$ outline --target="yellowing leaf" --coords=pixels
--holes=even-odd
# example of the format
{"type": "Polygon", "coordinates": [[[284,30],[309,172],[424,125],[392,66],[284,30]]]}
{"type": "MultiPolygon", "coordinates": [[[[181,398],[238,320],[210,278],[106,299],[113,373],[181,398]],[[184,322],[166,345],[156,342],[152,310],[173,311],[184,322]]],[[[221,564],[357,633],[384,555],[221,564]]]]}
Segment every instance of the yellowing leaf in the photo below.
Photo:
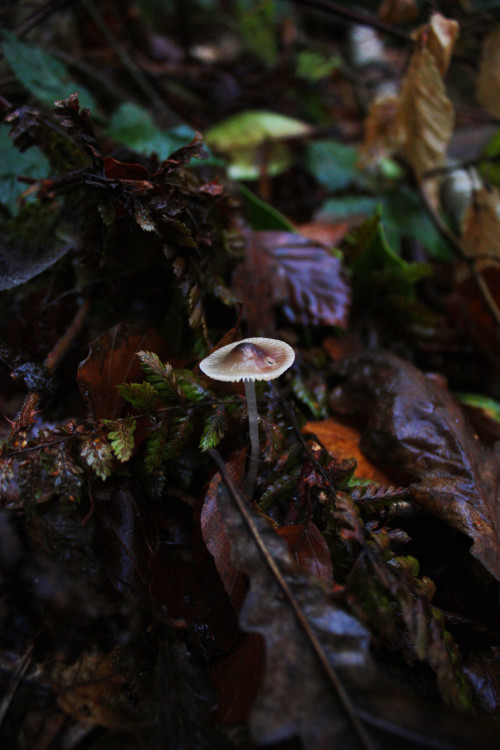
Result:
{"type": "Polygon", "coordinates": [[[433,13],[428,27],[423,27],[422,33],[425,35],[425,44],[433,56],[439,71],[440,75],[444,77],[448,69],[451,58],[456,41],[459,35],[459,25],[455,20],[447,19],[439,13],[433,13]]]}
{"type": "Polygon", "coordinates": [[[445,87],[434,56],[428,48],[423,45],[420,37],[413,53],[400,97],[397,118],[397,122],[400,129],[404,155],[419,177],[426,171],[442,164],[447,146],[451,137],[454,123],[454,112],[453,107],[446,94],[445,87]]]}
{"type": "Polygon", "coordinates": [[[463,244],[468,254],[472,257],[480,258],[477,263],[479,269],[492,265],[496,265],[495,258],[500,258],[500,192],[494,188],[487,189],[483,186],[476,194],[465,214],[463,222],[463,244]]]}
{"type": "Polygon", "coordinates": [[[386,94],[378,97],[372,101],[366,118],[364,140],[359,149],[359,167],[363,167],[378,163],[384,158],[390,156],[397,150],[401,140],[401,134],[396,117],[398,109],[398,96],[386,94]]]}
{"type": "Polygon", "coordinates": [[[491,32],[484,38],[481,54],[478,76],[476,84],[476,95],[479,102],[485,110],[496,118],[500,117],[500,24],[497,24],[491,32]]]}

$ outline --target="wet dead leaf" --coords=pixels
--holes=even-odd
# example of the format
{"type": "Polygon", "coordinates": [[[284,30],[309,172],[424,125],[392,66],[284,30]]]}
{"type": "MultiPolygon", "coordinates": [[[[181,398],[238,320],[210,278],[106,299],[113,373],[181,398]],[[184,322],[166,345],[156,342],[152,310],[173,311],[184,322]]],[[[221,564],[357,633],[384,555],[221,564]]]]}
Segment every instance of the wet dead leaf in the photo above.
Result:
{"type": "Polygon", "coordinates": [[[340,384],[331,392],[330,405],[340,413],[361,416],[365,421],[360,447],[371,460],[387,466],[397,482],[410,483],[414,499],[427,511],[473,539],[471,553],[500,581],[500,515],[498,509],[500,486],[500,443],[490,448],[482,445],[474,433],[461,408],[448,391],[442,380],[425,375],[411,364],[391,353],[370,351],[339,363],[335,368],[340,384]]]}
{"type": "Polygon", "coordinates": [[[476,192],[464,216],[463,223],[463,244],[469,256],[477,258],[477,268],[482,269],[492,265],[498,267],[498,259],[500,255],[500,193],[495,187],[483,187],[476,192]]]}
{"type": "Polygon", "coordinates": [[[121,414],[125,402],[118,392],[116,386],[125,382],[141,381],[144,377],[136,355],[139,350],[159,351],[163,345],[157,334],[151,331],[145,331],[138,327],[120,323],[102,334],[90,344],[90,352],[86,359],[79,364],[77,379],[79,388],[90,414],[97,420],[101,418],[118,418],[121,414]]]}
{"type": "Polygon", "coordinates": [[[358,478],[374,480],[384,485],[392,485],[391,481],[386,474],[367,458],[362,452],[359,445],[362,434],[359,430],[331,417],[331,419],[307,422],[302,431],[315,434],[322,444],[334,459],[341,460],[355,458],[357,466],[353,474],[358,478]]]}
{"type": "Polygon", "coordinates": [[[289,322],[307,325],[334,325],[346,329],[351,299],[351,295],[342,262],[322,245],[297,234],[278,231],[248,231],[247,236],[247,249],[245,261],[238,267],[233,279],[233,292],[245,306],[245,312],[250,329],[255,332],[275,329],[274,308],[280,305],[289,322]]]}

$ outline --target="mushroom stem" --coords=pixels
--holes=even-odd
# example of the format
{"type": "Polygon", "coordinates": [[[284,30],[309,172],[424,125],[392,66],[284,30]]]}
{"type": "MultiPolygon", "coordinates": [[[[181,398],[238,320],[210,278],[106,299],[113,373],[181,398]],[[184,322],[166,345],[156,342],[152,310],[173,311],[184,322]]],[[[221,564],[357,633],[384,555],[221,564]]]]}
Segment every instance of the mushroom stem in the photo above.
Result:
{"type": "Polygon", "coordinates": [[[255,387],[254,381],[248,380],[244,380],[249,422],[249,432],[251,448],[248,470],[245,482],[245,492],[250,501],[253,497],[258,471],[259,447],[258,417],[255,387]]]}

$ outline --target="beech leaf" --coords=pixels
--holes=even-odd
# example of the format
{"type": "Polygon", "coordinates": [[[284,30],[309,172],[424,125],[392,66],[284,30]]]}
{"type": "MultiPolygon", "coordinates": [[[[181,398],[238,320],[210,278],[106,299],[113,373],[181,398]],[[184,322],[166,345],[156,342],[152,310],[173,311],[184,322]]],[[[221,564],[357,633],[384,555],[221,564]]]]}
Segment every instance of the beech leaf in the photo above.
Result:
{"type": "Polygon", "coordinates": [[[274,328],[274,306],[281,306],[285,315],[290,322],[306,325],[332,325],[346,328],[350,309],[351,295],[341,260],[322,245],[295,233],[275,231],[247,232],[248,243],[245,261],[238,267],[233,280],[233,292],[244,304],[250,329],[256,331],[274,328]]]}
{"type": "Polygon", "coordinates": [[[500,479],[500,442],[489,448],[480,443],[460,406],[439,379],[426,376],[411,364],[392,354],[379,351],[366,353],[341,361],[334,369],[341,383],[330,395],[330,406],[345,414],[364,416],[366,421],[360,447],[372,461],[385,467],[393,479],[403,484],[410,483],[413,497],[425,510],[473,539],[471,553],[500,581],[500,521],[498,510],[500,479]]]}

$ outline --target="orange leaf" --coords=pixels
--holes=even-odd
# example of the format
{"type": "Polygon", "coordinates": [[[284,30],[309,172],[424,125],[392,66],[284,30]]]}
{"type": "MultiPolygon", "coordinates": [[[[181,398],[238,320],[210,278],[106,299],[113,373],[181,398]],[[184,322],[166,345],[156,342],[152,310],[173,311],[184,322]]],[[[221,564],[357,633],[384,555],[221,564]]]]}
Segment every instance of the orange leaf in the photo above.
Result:
{"type": "Polygon", "coordinates": [[[363,478],[373,480],[385,485],[391,485],[392,481],[362,454],[359,445],[361,434],[358,430],[332,418],[326,420],[307,422],[302,431],[314,433],[331,455],[338,459],[356,458],[357,466],[353,474],[358,478],[363,478]]]}

